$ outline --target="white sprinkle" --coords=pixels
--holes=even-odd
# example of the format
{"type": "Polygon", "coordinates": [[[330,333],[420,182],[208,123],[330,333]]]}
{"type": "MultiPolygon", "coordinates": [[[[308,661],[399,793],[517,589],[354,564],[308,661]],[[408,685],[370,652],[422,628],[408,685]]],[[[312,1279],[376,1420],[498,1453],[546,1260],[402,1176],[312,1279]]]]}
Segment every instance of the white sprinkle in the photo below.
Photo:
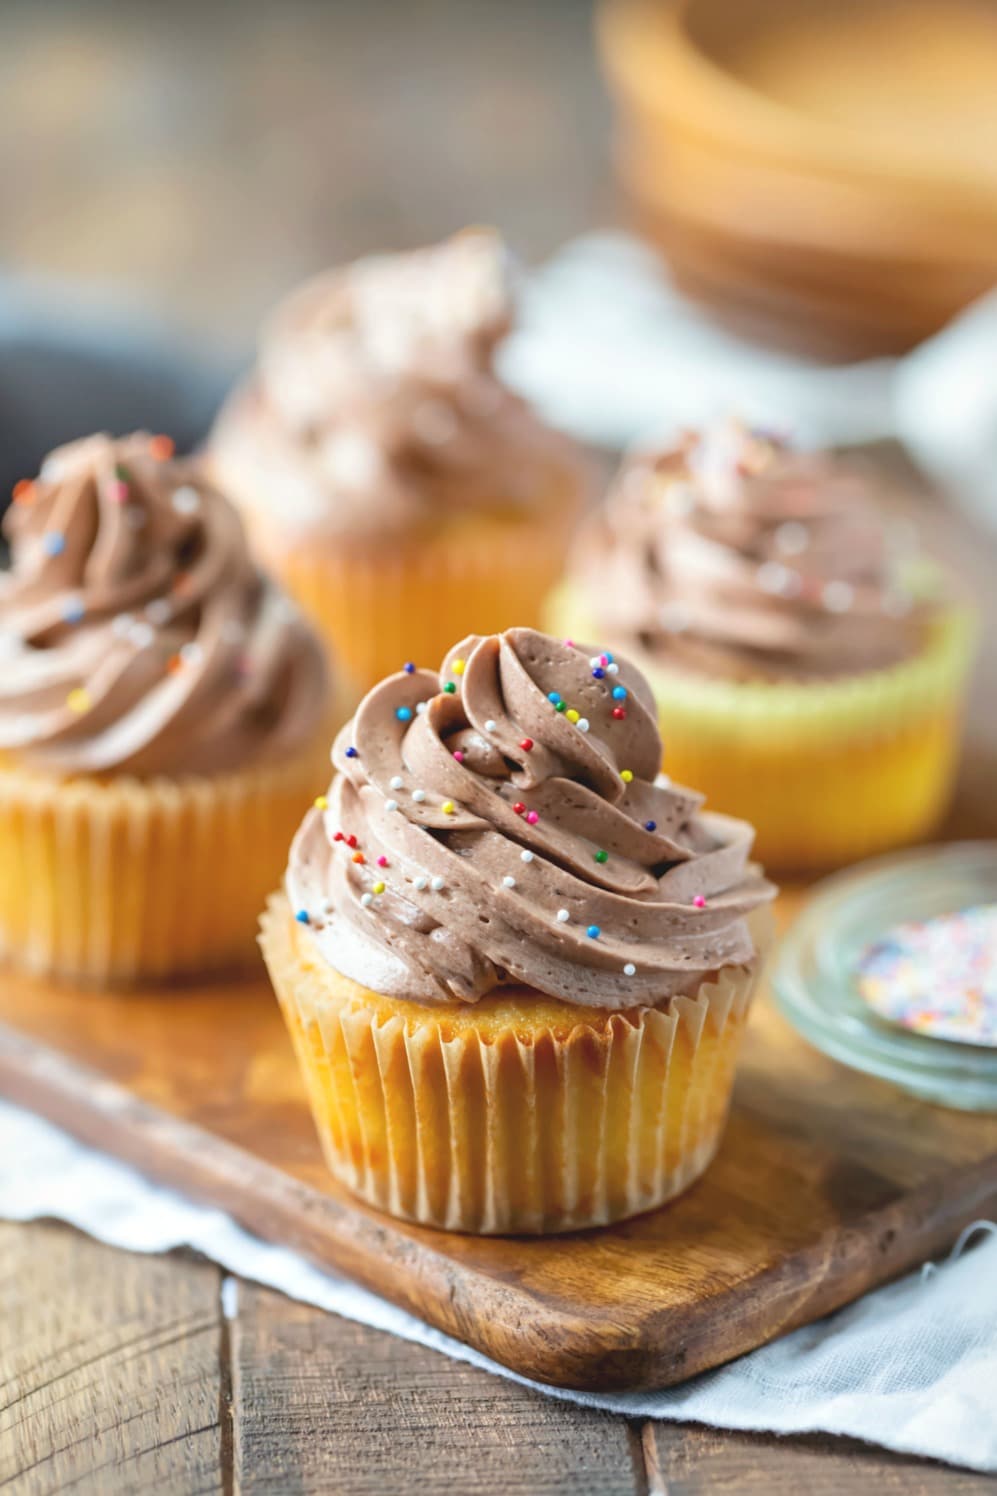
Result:
{"type": "Polygon", "coordinates": [[[128,636],[131,643],[137,648],[141,649],[149,646],[155,640],[155,631],[149,623],[136,621],[130,629],[128,636]]]}
{"type": "Polygon", "coordinates": [[[610,662],[606,667],[607,674],[615,676],[619,673],[619,665],[615,662],[610,662]]]}
{"type": "Polygon", "coordinates": [[[386,809],[390,812],[394,812],[398,810],[399,806],[397,800],[391,799],[386,802],[386,809]]]}
{"type": "Polygon", "coordinates": [[[111,626],[112,632],[118,637],[127,637],[130,633],[135,623],[133,616],[125,612],[114,617],[111,626]]]}
{"type": "Polygon", "coordinates": [[[421,875],[414,880],[414,887],[420,891],[424,891],[428,886],[428,877],[421,875]]]}
{"type": "Polygon", "coordinates": [[[581,732],[586,733],[590,730],[590,724],[587,718],[580,718],[576,725],[581,732]]]}
{"type": "Polygon", "coordinates": [[[402,789],[404,782],[401,776],[396,775],[391,778],[389,782],[392,789],[397,790],[402,789]]]}
{"type": "Polygon", "coordinates": [[[417,803],[423,803],[427,797],[427,792],[422,789],[417,789],[412,792],[412,799],[417,803]]]}
{"type": "Polygon", "coordinates": [[[493,719],[487,719],[484,725],[486,731],[491,732],[495,732],[497,725],[493,719]]]}
{"type": "Polygon", "coordinates": [[[179,656],[182,662],[187,665],[195,665],[201,661],[203,654],[201,646],[195,641],[191,641],[182,645],[179,651],[179,656]]]}
{"type": "Polygon", "coordinates": [[[502,880],[503,886],[510,889],[516,887],[516,882],[515,878],[509,875],[505,875],[502,880]]]}
{"type": "Polygon", "coordinates": [[[821,598],[824,608],[830,612],[841,613],[848,611],[854,603],[854,588],[848,582],[836,580],[826,584],[822,591],[821,598]]]}
{"type": "Polygon", "coordinates": [[[602,661],[601,657],[597,655],[590,658],[589,663],[592,668],[602,668],[602,661]]]}
{"type": "Polygon", "coordinates": [[[756,577],[757,583],[760,589],[770,595],[788,595],[792,574],[788,568],[778,562],[769,561],[760,565],[757,570],[756,577]]]}
{"type": "Polygon", "coordinates": [[[636,966],[632,963],[628,963],[624,965],[623,971],[626,976],[631,977],[636,974],[636,966]]]}
{"type": "Polygon", "coordinates": [[[440,891],[445,887],[444,879],[438,875],[432,878],[430,886],[433,891],[440,891]]]}
{"type": "Polygon", "coordinates": [[[523,850],[520,855],[521,859],[524,863],[530,863],[534,858],[534,853],[529,850],[523,850]]]}
{"type": "Polygon", "coordinates": [[[421,715],[427,711],[428,707],[428,702],[424,701],[420,701],[416,706],[416,714],[421,715]]]}
{"type": "Polygon", "coordinates": [[[363,907],[369,907],[374,903],[373,894],[369,892],[365,892],[361,897],[360,902],[363,907]]]}
{"type": "Polygon", "coordinates": [[[558,922],[565,923],[569,921],[570,917],[569,911],[565,909],[559,909],[556,914],[556,918],[558,922]]]}
{"type": "Polygon", "coordinates": [[[168,602],[164,599],[153,599],[144,609],[147,620],[152,624],[158,626],[162,625],[169,621],[172,611],[168,602]]]}
{"type": "Polygon", "coordinates": [[[805,525],[797,521],[786,521],[777,526],[774,535],[775,548],[784,556],[793,556],[799,555],[808,549],[809,542],[809,531],[805,525]]]}
{"type": "Polygon", "coordinates": [[[171,503],[174,510],[179,514],[187,516],[196,513],[200,506],[200,498],[196,490],[191,485],[183,485],[173,492],[171,499],[171,503]]]}

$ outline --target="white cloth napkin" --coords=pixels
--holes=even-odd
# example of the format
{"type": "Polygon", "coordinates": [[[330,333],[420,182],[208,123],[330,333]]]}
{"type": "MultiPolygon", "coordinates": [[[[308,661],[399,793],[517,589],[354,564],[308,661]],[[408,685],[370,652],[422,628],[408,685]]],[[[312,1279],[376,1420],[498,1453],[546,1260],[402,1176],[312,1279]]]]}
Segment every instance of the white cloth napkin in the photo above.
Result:
{"type": "MultiPolygon", "coordinates": [[[[732,1429],[794,1433],[820,1431],[848,1435],[897,1450],[997,1472],[997,1226],[983,1222],[967,1231],[950,1259],[871,1294],[845,1310],[681,1386],[656,1392],[589,1394],[532,1383],[348,1281],[316,1269],[288,1250],[267,1244],[243,1231],[224,1212],[198,1205],[150,1183],[129,1168],[82,1145],[48,1123],[12,1105],[0,1101],[0,1217],[21,1221],[61,1218],[102,1241],[135,1252],[160,1252],[184,1245],[196,1249],[234,1275],[274,1287],[292,1297],[421,1344],[529,1386],[546,1395],[632,1416],[696,1422],[732,1429]]],[[[232,1277],[223,1284],[223,1308],[230,1317],[236,1312],[237,1283],[232,1277]]]]}
{"type": "Polygon", "coordinates": [[[806,444],[855,444],[897,437],[934,476],[997,523],[997,293],[974,306],[948,328],[904,358],[829,365],[785,352],[763,349],[724,330],[678,294],[656,254],[631,237],[602,232],[572,242],[526,279],[520,324],[502,352],[502,370],[507,379],[542,408],[553,422],[587,440],[618,448],[652,434],[733,414],[789,434],[806,444]]]}

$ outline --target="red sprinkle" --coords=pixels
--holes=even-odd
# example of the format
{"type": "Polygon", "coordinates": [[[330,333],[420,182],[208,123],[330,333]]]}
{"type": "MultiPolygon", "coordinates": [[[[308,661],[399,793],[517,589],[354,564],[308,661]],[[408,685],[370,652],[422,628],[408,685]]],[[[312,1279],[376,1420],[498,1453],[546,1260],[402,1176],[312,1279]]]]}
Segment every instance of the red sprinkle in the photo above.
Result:
{"type": "Polygon", "coordinates": [[[527,737],[520,741],[519,747],[524,751],[531,751],[534,746],[533,740],[527,737]]]}
{"type": "Polygon", "coordinates": [[[356,864],[364,864],[365,860],[364,854],[358,851],[353,854],[352,861],[356,864]]]}
{"type": "Polygon", "coordinates": [[[626,712],[623,707],[617,706],[612,709],[612,717],[616,720],[624,720],[626,716],[626,712]]]}
{"type": "Polygon", "coordinates": [[[334,841],[339,842],[345,840],[344,834],[340,831],[337,831],[334,836],[334,841]]]}
{"type": "Polygon", "coordinates": [[[357,845],[357,838],[354,834],[350,834],[345,838],[348,846],[354,849],[357,845]]]}
{"type": "Polygon", "coordinates": [[[700,895],[696,895],[693,900],[693,903],[696,908],[702,908],[706,907],[706,900],[704,896],[700,895]]]}
{"type": "Polygon", "coordinates": [[[517,815],[522,815],[526,809],[525,803],[516,801],[512,808],[517,815]]]}

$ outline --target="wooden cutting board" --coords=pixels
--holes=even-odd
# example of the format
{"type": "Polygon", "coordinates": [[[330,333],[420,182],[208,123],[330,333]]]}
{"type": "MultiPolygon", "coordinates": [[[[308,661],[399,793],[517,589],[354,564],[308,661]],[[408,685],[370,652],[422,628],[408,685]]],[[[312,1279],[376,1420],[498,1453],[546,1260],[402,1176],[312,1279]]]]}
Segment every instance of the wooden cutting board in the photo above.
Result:
{"type": "Polygon", "coordinates": [[[354,1202],[326,1173],[275,1000],[262,977],[228,985],[116,996],[78,993],[9,976],[0,996],[0,1090],[167,1184],[221,1206],[262,1237],[296,1247],[319,1264],[335,1268],[525,1375],[565,1385],[594,1388],[663,1386],[730,1358],[830,1310],[945,1248],[973,1218],[997,1212],[997,1116],[966,1115],[928,1106],[821,1057],[798,1038],[765,999],[751,1025],[728,1134],[717,1161],[701,1182],[671,1206],[618,1227],[547,1239],[461,1237],[397,1223],[354,1202]]]}

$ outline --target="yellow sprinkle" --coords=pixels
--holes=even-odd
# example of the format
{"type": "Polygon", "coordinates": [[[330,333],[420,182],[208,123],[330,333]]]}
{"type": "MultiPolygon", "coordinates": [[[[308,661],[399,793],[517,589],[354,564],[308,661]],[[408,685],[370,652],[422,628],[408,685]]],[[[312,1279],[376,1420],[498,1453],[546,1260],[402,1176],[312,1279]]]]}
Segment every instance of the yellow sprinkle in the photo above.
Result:
{"type": "Polygon", "coordinates": [[[566,717],[571,723],[576,724],[580,719],[580,713],[574,709],[568,709],[565,714],[566,717]]]}
{"type": "Polygon", "coordinates": [[[382,880],[373,885],[372,891],[376,896],[384,893],[386,885],[382,880]]]}
{"type": "Polygon", "coordinates": [[[82,688],[76,688],[67,693],[66,704],[73,713],[85,713],[91,707],[91,699],[88,692],[82,688]]]}
{"type": "Polygon", "coordinates": [[[623,769],[620,776],[625,783],[630,783],[633,779],[633,772],[628,769],[623,769]]]}
{"type": "Polygon", "coordinates": [[[448,800],[442,804],[441,808],[444,813],[449,815],[455,813],[455,807],[454,802],[448,800]]]}
{"type": "Polygon", "coordinates": [[[453,661],[451,668],[453,673],[459,676],[464,673],[466,663],[464,659],[457,659],[453,661]]]}
{"type": "Polygon", "coordinates": [[[314,803],[315,808],[321,810],[325,810],[328,805],[327,797],[323,795],[320,795],[315,798],[314,803]]]}

